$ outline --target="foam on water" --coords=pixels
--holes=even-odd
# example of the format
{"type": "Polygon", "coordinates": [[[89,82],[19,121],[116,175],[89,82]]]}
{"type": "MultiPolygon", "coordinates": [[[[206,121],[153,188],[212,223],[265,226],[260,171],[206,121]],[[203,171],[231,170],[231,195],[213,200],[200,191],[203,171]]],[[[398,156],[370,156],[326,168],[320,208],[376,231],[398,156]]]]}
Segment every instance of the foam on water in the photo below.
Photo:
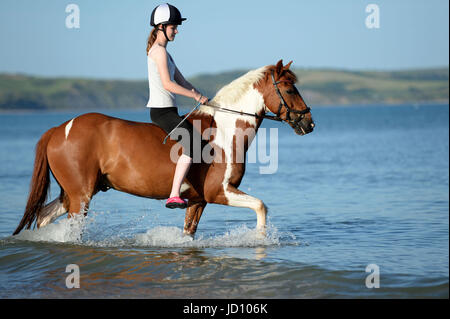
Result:
{"type": "Polygon", "coordinates": [[[39,241],[50,242],[73,243],[82,243],[82,234],[89,222],[85,216],[81,214],[72,218],[63,218],[53,223],[41,228],[32,230],[23,230],[13,238],[19,240],[23,240],[39,242],[39,241]]]}
{"type": "Polygon", "coordinates": [[[182,229],[175,227],[168,227],[160,226],[150,229],[145,233],[136,235],[134,244],[138,246],[163,247],[195,247],[199,248],[206,247],[250,247],[265,246],[280,245],[280,236],[274,226],[269,226],[264,237],[257,229],[250,229],[245,225],[241,225],[228,231],[222,235],[205,237],[201,235],[195,240],[188,236],[184,236],[182,229]]]}
{"type": "Polygon", "coordinates": [[[257,229],[249,228],[243,224],[235,226],[222,234],[212,235],[197,234],[195,239],[184,235],[181,228],[173,226],[163,226],[159,225],[152,227],[144,232],[135,233],[131,230],[128,234],[118,234],[115,229],[108,231],[107,226],[95,223],[95,214],[87,217],[80,215],[73,218],[62,218],[53,223],[41,228],[32,230],[24,230],[13,238],[16,240],[22,240],[40,242],[48,242],[71,243],[97,247],[194,247],[198,248],[215,247],[245,247],[278,246],[286,242],[283,238],[288,238],[288,244],[299,244],[293,234],[289,233],[280,233],[275,226],[269,223],[266,232],[266,236],[263,236],[257,229]]]}

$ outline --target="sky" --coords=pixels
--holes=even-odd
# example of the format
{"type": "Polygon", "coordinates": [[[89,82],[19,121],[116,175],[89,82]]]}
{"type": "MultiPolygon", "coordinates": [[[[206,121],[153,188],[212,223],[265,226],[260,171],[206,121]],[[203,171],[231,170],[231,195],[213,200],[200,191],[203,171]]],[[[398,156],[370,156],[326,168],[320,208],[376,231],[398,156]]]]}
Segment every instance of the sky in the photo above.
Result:
{"type": "MultiPolygon", "coordinates": [[[[175,5],[187,19],[179,29],[179,33],[174,42],[169,43],[168,48],[182,74],[187,77],[205,73],[212,73],[241,69],[252,69],[275,63],[281,58],[286,63],[292,60],[295,68],[333,68],[355,70],[397,70],[449,66],[449,0],[283,0],[170,0],[170,4],[175,5]],[[368,18],[376,18],[375,11],[365,12],[368,4],[375,4],[378,9],[378,28],[369,28],[366,23],[368,18]]],[[[151,29],[149,22],[153,8],[163,2],[136,0],[0,0],[0,72],[19,73],[50,77],[74,77],[142,80],[147,78],[146,42],[151,29]],[[76,4],[79,9],[79,28],[68,28],[66,24],[67,17],[73,13],[65,11],[68,4],[76,4]]]]}

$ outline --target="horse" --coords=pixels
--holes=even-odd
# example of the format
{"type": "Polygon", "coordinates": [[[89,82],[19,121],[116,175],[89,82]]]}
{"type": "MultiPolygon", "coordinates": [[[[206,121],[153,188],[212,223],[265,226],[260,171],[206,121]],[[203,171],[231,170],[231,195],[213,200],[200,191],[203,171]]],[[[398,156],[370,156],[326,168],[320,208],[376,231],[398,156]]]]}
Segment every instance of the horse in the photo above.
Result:
{"type": "MultiPolygon", "coordinates": [[[[112,189],[138,196],[154,199],[164,199],[169,197],[176,163],[171,157],[172,148],[181,145],[171,138],[166,144],[162,143],[167,133],[153,123],[124,120],[98,113],[85,113],[46,131],[36,144],[34,168],[30,184],[30,191],[23,217],[13,234],[18,234],[23,228],[42,227],[54,221],[67,212],[69,218],[82,213],[86,215],[92,198],[97,192],[112,189]],[[46,205],[51,172],[60,187],[60,195],[46,205]]],[[[252,70],[220,89],[208,105],[202,105],[187,118],[201,134],[214,128],[215,134],[209,138],[208,145],[213,146],[213,156],[221,161],[194,161],[181,187],[181,196],[187,199],[183,235],[194,237],[202,214],[207,203],[254,209],[257,219],[256,229],[264,236],[266,229],[267,206],[260,200],[238,189],[245,172],[245,161],[236,159],[245,155],[264,118],[287,122],[299,136],[313,131],[315,125],[310,111],[296,87],[297,77],[289,68],[293,61],[284,66],[281,59],[276,65],[270,65],[252,70]],[[239,137],[237,132],[248,131],[252,133],[239,137]],[[270,111],[277,116],[267,115],[270,111]]]]}

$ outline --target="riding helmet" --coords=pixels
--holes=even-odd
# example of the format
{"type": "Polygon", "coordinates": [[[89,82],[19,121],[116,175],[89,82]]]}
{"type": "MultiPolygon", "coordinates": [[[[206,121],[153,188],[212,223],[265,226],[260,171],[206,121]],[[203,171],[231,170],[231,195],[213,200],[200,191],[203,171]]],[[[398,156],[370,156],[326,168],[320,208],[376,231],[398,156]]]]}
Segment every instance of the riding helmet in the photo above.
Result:
{"type": "Polygon", "coordinates": [[[181,25],[183,21],[187,18],[182,18],[180,11],[176,7],[166,3],[158,6],[152,11],[150,25],[153,26],[160,24],[166,25],[167,24],[177,25],[181,25]]]}

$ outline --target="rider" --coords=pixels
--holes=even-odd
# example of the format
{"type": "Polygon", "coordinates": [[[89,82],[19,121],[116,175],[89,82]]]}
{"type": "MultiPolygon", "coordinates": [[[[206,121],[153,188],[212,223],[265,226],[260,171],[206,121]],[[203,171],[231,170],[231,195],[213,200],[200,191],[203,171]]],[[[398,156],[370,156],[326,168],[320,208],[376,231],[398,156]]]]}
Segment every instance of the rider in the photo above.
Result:
{"type": "MultiPolygon", "coordinates": [[[[191,84],[185,79],[175,64],[171,56],[166,50],[168,42],[174,41],[175,36],[178,32],[178,26],[187,18],[182,18],[179,10],[175,7],[166,3],[158,6],[152,11],[150,24],[154,27],[149,36],[147,46],[149,87],[150,95],[147,107],[150,107],[150,115],[152,122],[158,125],[169,134],[183,119],[178,113],[175,98],[175,94],[177,94],[189,97],[202,104],[208,103],[208,98],[204,96],[191,84]]],[[[193,142],[193,128],[191,123],[184,121],[180,127],[189,131],[190,135],[189,147],[183,146],[183,153],[179,158],[177,162],[170,195],[166,202],[166,207],[171,208],[184,208],[188,205],[185,200],[180,198],[180,191],[181,185],[189,169],[192,162],[193,142]]],[[[181,144],[186,141],[182,140],[181,144]]]]}

